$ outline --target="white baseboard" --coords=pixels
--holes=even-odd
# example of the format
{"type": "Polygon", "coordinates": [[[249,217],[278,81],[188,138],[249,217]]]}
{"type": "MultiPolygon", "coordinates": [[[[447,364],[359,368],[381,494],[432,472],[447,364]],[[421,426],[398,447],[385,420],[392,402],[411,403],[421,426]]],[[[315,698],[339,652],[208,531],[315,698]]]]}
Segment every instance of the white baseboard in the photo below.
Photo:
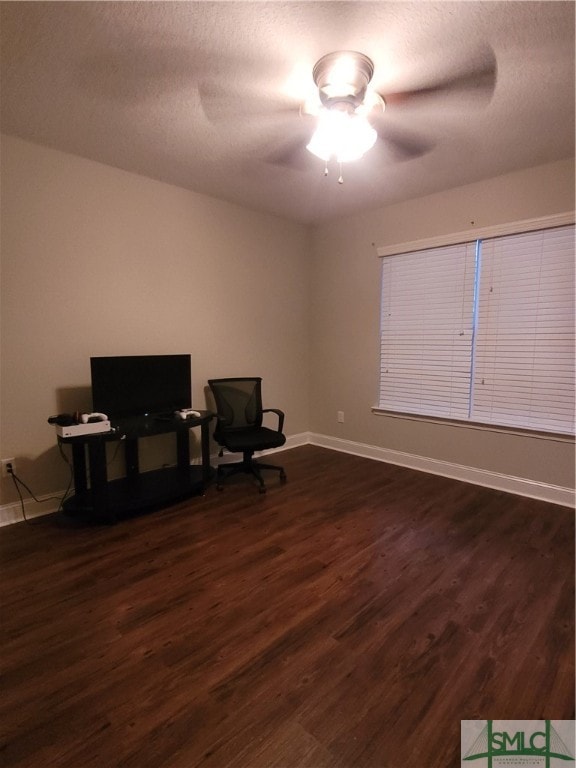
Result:
{"type": "MultiPolygon", "coordinates": [[[[59,500],[64,494],[64,490],[38,497],[39,503],[30,498],[24,498],[24,511],[27,519],[38,517],[57,512],[60,506],[59,500]]],[[[22,522],[24,517],[20,501],[0,505],[0,527],[22,522]]],[[[280,448],[264,452],[268,455],[276,452],[309,444],[309,433],[300,433],[295,435],[288,436],[285,445],[280,448]]],[[[215,454],[211,455],[211,462],[214,467],[218,463],[224,463],[238,461],[238,454],[225,453],[222,458],[215,454]]],[[[193,459],[191,463],[198,466],[202,460],[198,457],[193,459]]]]}
{"type": "MultiPolygon", "coordinates": [[[[573,508],[576,506],[576,495],[573,489],[558,486],[443,461],[315,433],[305,432],[288,436],[285,445],[277,449],[266,451],[266,455],[310,444],[354,455],[446,477],[477,485],[573,508]]],[[[30,499],[24,499],[25,514],[28,519],[56,512],[59,507],[58,498],[64,495],[64,491],[39,498],[39,504],[30,499]]],[[[23,521],[22,507],[19,501],[0,506],[0,527],[23,521]]],[[[238,461],[238,454],[225,453],[221,458],[215,454],[210,457],[213,464],[238,461]]],[[[200,464],[200,458],[192,460],[194,464],[200,464]]]]}
{"type": "MultiPolygon", "coordinates": [[[[57,499],[59,493],[38,497],[40,501],[36,502],[30,498],[24,499],[24,511],[27,519],[43,516],[58,511],[60,505],[57,499]]],[[[0,527],[1,527],[24,521],[24,515],[22,509],[22,505],[19,501],[10,503],[4,505],[0,505],[0,527]]],[[[64,496],[64,491],[61,491],[60,496],[64,496]]]]}
{"type": "Polygon", "coordinates": [[[518,477],[475,468],[379,447],[310,432],[309,442],[318,446],[413,469],[465,482],[573,508],[576,506],[576,498],[574,489],[558,486],[518,477]]]}

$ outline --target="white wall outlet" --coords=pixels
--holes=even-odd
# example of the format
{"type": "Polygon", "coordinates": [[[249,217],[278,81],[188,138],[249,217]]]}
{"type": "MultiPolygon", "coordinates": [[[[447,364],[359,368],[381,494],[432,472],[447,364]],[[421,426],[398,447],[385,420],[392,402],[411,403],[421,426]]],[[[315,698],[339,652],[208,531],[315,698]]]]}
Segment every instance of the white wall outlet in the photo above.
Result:
{"type": "Polygon", "coordinates": [[[337,414],[337,422],[340,423],[344,423],[344,412],[342,411],[338,411],[337,414]]]}
{"type": "Polygon", "coordinates": [[[11,465],[14,474],[16,470],[15,463],[15,458],[10,458],[0,460],[1,470],[1,477],[8,477],[11,475],[8,471],[8,466],[11,465]]]}

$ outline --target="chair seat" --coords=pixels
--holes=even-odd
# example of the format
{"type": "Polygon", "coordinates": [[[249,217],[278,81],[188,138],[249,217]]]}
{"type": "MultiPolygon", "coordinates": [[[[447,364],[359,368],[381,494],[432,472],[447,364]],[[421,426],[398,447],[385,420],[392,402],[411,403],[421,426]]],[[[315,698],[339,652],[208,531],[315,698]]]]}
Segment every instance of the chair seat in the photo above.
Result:
{"type": "Polygon", "coordinates": [[[279,447],[285,444],[286,440],[285,436],[277,431],[264,427],[254,428],[252,427],[248,429],[240,429],[232,431],[228,431],[224,434],[220,435],[215,434],[215,437],[218,442],[232,452],[259,451],[279,447]]]}

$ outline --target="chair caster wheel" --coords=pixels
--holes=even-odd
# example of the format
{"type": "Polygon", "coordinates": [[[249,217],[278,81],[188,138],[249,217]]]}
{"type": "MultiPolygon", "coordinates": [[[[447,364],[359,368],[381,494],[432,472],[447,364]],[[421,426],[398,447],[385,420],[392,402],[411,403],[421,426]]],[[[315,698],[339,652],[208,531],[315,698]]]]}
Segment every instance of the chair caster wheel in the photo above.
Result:
{"type": "Polygon", "coordinates": [[[223,490],[223,486],[222,484],[218,484],[216,485],[217,491],[222,492],[223,490]]]}
{"type": "Polygon", "coordinates": [[[281,483],[285,483],[287,479],[286,473],[282,472],[280,474],[280,479],[281,483]]]}
{"type": "Polygon", "coordinates": [[[264,486],[260,486],[259,489],[259,493],[261,494],[265,494],[266,492],[266,487],[264,486]]]}

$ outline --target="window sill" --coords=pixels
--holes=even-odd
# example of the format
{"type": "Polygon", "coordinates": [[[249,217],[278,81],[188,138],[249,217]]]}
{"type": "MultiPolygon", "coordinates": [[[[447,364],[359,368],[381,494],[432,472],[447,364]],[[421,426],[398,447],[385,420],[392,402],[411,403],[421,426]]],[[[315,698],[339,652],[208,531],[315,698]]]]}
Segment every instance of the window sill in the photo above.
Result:
{"type": "Polygon", "coordinates": [[[410,421],[425,422],[453,427],[506,434],[514,436],[528,437],[538,439],[554,441],[564,443],[574,444],[575,440],[574,436],[565,434],[542,432],[531,430],[518,428],[484,424],[473,422],[466,422],[458,420],[432,416],[390,411],[376,407],[372,407],[372,414],[410,421]]]}

